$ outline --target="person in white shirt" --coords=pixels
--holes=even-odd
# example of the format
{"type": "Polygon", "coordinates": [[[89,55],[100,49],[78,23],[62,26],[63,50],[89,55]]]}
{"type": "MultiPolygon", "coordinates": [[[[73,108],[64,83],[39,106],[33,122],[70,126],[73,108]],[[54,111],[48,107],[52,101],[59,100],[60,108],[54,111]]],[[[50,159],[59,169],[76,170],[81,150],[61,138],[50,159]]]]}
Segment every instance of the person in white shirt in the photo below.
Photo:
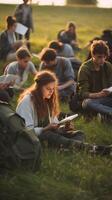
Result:
{"type": "Polygon", "coordinates": [[[16,55],[17,61],[12,62],[6,66],[4,73],[5,74],[10,74],[17,75],[18,77],[18,79],[16,81],[15,87],[19,89],[20,88],[21,90],[24,86],[24,84],[27,80],[29,73],[33,74],[35,76],[37,72],[37,71],[34,65],[30,60],[31,60],[31,55],[28,49],[24,47],[22,47],[17,50],[16,55]]]}

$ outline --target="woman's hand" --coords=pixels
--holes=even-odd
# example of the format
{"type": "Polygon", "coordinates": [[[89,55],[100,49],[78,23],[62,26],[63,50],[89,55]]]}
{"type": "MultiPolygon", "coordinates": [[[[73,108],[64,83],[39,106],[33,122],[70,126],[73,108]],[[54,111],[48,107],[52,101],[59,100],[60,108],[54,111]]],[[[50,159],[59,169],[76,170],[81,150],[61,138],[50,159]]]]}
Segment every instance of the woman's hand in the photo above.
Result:
{"type": "Polygon", "coordinates": [[[65,125],[65,131],[70,131],[74,130],[74,125],[72,121],[68,121],[70,122],[66,122],[65,125]]]}
{"type": "Polygon", "coordinates": [[[52,123],[50,124],[44,128],[44,131],[49,130],[55,130],[59,128],[59,125],[56,123],[52,123]]]}

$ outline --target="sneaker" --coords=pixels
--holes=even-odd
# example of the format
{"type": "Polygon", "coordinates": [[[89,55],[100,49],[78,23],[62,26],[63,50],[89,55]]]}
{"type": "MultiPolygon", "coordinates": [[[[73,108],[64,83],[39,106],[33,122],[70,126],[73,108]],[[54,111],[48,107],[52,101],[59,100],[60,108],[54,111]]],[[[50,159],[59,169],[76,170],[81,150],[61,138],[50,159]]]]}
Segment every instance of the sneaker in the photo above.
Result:
{"type": "Polygon", "coordinates": [[[112,123],[112,114],[111,113],[109,114],[104,114],[98,113],[97,115],[97,119],[99,122],[112,123]]]}
{"type": "Polygon", "coordinates": [[[102,116],[99,112],[97,115],[97,118],[98,122],[102,122],[102,116]]]}
{"type": "Polygon", "coordinates": [[[107,145],[109,146],[103,145],[93,145],[93,149],[92,149],[91,153],[97,155],[103,155],[101,156],[106,155],[112,155],[112,145],[107,145]]]}

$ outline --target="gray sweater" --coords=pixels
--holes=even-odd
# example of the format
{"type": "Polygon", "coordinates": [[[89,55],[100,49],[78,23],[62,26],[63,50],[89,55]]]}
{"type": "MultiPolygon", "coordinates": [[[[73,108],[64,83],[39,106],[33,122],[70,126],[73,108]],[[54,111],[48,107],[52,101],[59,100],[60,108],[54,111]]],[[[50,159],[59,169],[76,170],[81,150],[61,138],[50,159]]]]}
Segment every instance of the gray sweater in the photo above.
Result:
{"type": "MultiPolygon", "coordinates": [[[[33,104],[31,100],[31,94],[27,95],[22,99],[22,100],[17,107],[16,111],[20,116],[24,118],[25,122],[27,128],[32,129],[34,129],[35,133],[37,136],[42,133],[43,129],[43,127],[38,127],[38,117],[36,112],[35,111],[33,104]]],[[[51,116],[50,119],[51,123],[58,123],[58,121],[57,117],[52,118],[51,116]]]]}

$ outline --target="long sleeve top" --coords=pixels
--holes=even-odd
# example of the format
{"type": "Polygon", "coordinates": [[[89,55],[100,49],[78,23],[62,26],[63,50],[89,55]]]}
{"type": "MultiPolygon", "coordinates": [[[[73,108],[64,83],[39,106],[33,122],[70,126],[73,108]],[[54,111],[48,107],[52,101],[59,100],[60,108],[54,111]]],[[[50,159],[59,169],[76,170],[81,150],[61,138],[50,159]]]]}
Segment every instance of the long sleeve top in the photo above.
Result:
{"type": "Polygon", "coordinates": [[[105,63],[100,67],[100,71],[96,71],[94,67],[94,64],[92,59],[91,59],[84,63],[83,63],[79,70],[78,75],[78,93],[81,99],[88,98],[89,94],[90,93],[99,92],[103,89],[112,86],[112,64],[110,63],[105,61],[105,63]]]}
{"type": "MultiPolygon", "coordinates": [[[[33,103],[31,99],[31,94],[29,94],[25,96],[17,107],[16,111],[23,119],[24,117],[25,123],[27,128],[32,129],[34,129],[36,135],[38,136],[40,133],[41,135],[44,127],[39,127],[39,120],[37,114],[37,112],[35,111],[33,103]]],[[[51,123],[58,123],[58,118],[56,117],[53,118],[52,116],[50,119],[51,123]]],[[[48,117],[49,119],[49,116],[48,117]]]]}
{"type": "Polygon", "coordinates": [[[28,4],[21,4],[17,6],[15,10],[14,16],[16,17],[17,21],[18,22],[19,22],[27,26],[27,27],[32,29],[33,31],[33,26],[32,11],[32,7],[28,4]]]}
{"type": "MultiPolygon", "coordinates": [[[[0,58],[2,59],[6,59],[7,56],[9,52],[13,51],[15,49],[12,48],[12,44],[10,43],[8,35],[8,31],[6,30],[2,32],[0,36],[0,58]]],[[[15,37],[16,39],[15,33],[13,33],[15,37]]]]}

